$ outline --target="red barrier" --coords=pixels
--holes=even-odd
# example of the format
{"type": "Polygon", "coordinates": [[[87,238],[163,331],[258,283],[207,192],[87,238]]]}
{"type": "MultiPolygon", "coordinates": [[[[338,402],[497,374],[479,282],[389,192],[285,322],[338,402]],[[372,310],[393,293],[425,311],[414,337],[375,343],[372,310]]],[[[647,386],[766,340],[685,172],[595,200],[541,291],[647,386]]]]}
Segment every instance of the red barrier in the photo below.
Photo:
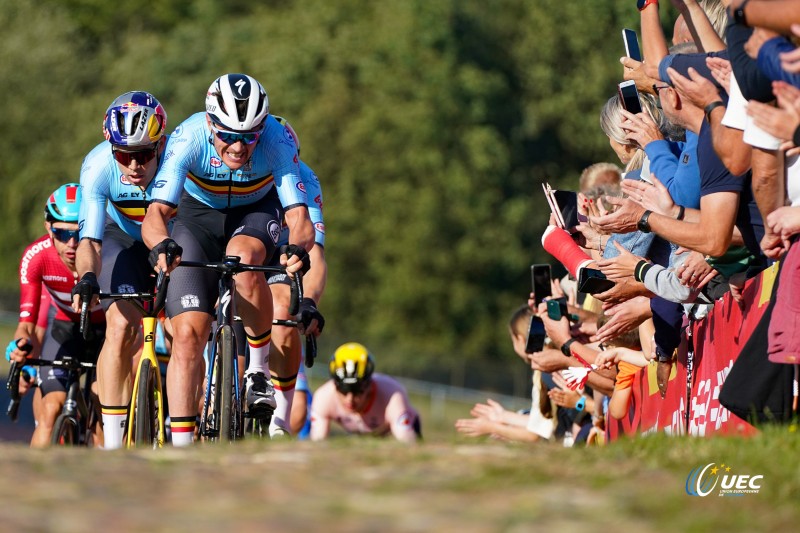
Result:
{"type": "Polygon", "coordinates": [[[688,354],[686,341],[680,348],[677,363],[673,368],[665,398],[661,399],[656,383],[654,364],[649,365],[636,375],[632,387],[632,399],[628,416],[621,421],[607,420],[607,436],[610,441],[621,435],[646,434],[661,431],[671,434],[685,434],[687,430],[692,435],[734,434],[749,435],[757,431],[754,427],[722,407],[718,398],[723,383],[744,345],[761,318],[769,301],[778,267],[774,265],[747,283],[743,292],[744,306],[740,307],[729,294],[715,304],[706,317],[693,325],[694,353],[692,359],[693,374],[690,394],[687,388],[687,368],[688,354]]]}

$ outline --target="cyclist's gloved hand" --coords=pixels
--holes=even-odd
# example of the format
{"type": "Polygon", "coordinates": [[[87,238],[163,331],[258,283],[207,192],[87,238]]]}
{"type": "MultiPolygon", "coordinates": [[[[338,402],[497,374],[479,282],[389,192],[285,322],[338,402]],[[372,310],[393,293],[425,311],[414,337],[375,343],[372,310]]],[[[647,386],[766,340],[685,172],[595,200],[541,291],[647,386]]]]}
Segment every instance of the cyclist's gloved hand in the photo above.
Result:
{"type": "Polygon", "coordinates": [[[20,338],[15,340],[10,341],[6,349],[5,355],[6,361],[11,361],[11,356],[14,351],[18,349],[26,353],[26,354],[30,353],[32,349],[32,345],[26,340],[24,344],[21,346],[18,344],[24,339],[20,338]]]}
{"type": "Polygon", "coordinates": [[[308,328],[313,320],[317,320],[317,330],[320,334],[324,327],[325,321],[324,317],[317,308],[314,300],[305,296],[300,303],[298,315],[299,320],[305,328],[308,328]]]}
{"type": "Polygon", "coordinates": [[[173,239],[167,238],[155,246],[150,252],[148,258],[151,267],[155,268],[158,263],[159,254],[165,254],[167,259],[167,266],[171,265],[175,258],[182,255],[183,251],[182,247],[176,243],[173,239]]]}
{"type": "Polygon", "coordinates": [[[94,295],[100,294],[100,288],[96,276],[93,272],[86,272],[78,283],[72,288],[71,295],[74,296],[79,295],[82,301],[89,303],[94,295]]]}
{"type": "Polygon", "coordinates": [[[290,244],[286,245],[282,245],[279,249],[279,254],[281,255],[286,254],[290,258],[296,255],[303,265],[301,269],[302,274],[305,275],[309,270],[311,265],[308,252],[302,247],[294,244],[290,244]]]}

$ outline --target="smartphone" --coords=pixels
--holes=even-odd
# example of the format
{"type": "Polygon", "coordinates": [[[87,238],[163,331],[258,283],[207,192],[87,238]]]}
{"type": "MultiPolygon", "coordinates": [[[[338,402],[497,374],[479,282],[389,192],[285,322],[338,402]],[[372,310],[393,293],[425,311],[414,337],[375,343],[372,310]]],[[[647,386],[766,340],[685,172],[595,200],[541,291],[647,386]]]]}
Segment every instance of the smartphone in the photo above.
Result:
{"type": "Polygon", "coordinates": [[[636,114],[641,113],[642,111],[641,105],[637,88],[634,80],[629,80],[620,83],[618,86],[618,93],[624,109],[631,113],[636,114]]]}
{"type": "Polygon", "coordinates": [[[578,280],[578,291],[588,294],[598,294],[607,291],[614,287],[615,283],[607,278],[600,270],[588,268],[583,268],[580,272],[578,280]]]}
{"type": "Polygon", "coordinates": [[[560,211],[565,224],[565,229],[570,230],[579,224],[578,209],[578,204],[577,193],[573,191],[554,190],[553,193],[555,200],[560,211]]]}
{"type": "Polygon", "coordinates": [[[532,316],[530,322],[525,352],[529,354],[542,351],[543,351],[546,334],[542,319],[536,316],[532,316]]]}
{"type": "Polygon", "coordinates": [[[622,30],[622,35],[625,47],[627,57],[640,62],[642,61],[642,55],[640,49],[636,32],[633,30],[626,28],[622,30]]]}
{"type": "Polygon", "coordinates": [[[557,298],[551,299],[547,301],[547,313],[549,318],[553,320],[558,321],[564,316],[569,316],[566,297],[557,298]]]}
{"type": "Polygon", "coordinates": [[[551,296],[551,268],[549,264],[531,264],[532,286],[536,308],[546,297],[551,296]]]}

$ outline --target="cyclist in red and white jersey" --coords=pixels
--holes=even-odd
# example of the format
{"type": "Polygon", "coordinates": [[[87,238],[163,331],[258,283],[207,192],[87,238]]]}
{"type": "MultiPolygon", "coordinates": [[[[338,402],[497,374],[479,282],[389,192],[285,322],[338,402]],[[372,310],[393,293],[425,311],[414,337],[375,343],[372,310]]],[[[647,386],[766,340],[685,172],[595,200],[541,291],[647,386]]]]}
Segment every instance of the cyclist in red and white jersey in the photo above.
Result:
{"type": "Polygon", "coordinates": [[[421,438],[419,413],[411,406],[405,387],[389,375],[374,373],[374,359],[365,347],[358,343],[348,343],[339,347],[331,358],[329,366],[331,379],[318,388],[314,395],[311,408],[310,440],[323,440],[329,435],[331,422],[336,422],[349,434],[369,434],[380,436],[391,434],[399,441],[414,442],[421,438]]]}
{"type": "MultiPolygon", "coordinates": [[[[59,188],[48,198],[45,208],[45,226],[48,233],[27,247],[23,254],[20,266],[20,319],[14,335],[14,346],[9,355],[14,361],[23,362],[27,353],[20,348],[28,344],[32,346],[29,357],[55,360],[67,354],[84,359],[89,354],[96,354],[103,339],[105,327],[105,318],[100,306],[91,310],[92,330],[89,341],[84,341],[79,331],[79,315],[71,309],[71,291],[76,283],[75,257],[78,244],[78,221],[81,198],[78,184],[70,183],[59,188]],[[42,286],[48,292],[56,311],[41,344],[35,333],[40,310],[42,286]]],[[[31,442],[32,447],[47,447],[52,427],[66,399],[66,374],[61,368],[41,367],[38,373],[38,385],[43,399],[38,410],[37,423],[31,442]]]]}

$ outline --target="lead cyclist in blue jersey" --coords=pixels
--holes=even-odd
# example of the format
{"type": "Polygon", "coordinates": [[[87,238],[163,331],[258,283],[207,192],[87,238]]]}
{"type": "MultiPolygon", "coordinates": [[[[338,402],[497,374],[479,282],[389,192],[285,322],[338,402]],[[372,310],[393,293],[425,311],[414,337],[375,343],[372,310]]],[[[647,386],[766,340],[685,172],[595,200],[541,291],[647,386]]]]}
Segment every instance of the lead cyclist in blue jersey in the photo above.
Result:
{"type": "MultiPolygon", "coordinates": [[[[76,269],[81,279],[72,290],[74,311],[80,311],[79,297],[86,301],[94,299],[99,290],[116,293],[147,291],[152,289],[151,271],[148,261],[149,250],[141,240],[141,224],[153,193],[154,177],[164,157],[167,116],[163,107],[153,95],[142,91],[125,92],[115,99],[107,109],[103,124],[103,133],[106,140],[95,147],[84,159],[80,177],[83,199],[80,212],[80,243],[77,250],[76,269]]],[[[136,350],[141,314],[128,302],[107,300],[102,303],[106,309],[107,334],[97,362],[98,389],[105,434],[104,448],[109,449],[121,448],[131,393],[132,358],[136,350]]]]}
{"type": "MultiPolygon", "coordinates": [[[[265,264],[275,252],[284,218],[289,230],[288,252],[280,257],[290,273],[308,269],[308,252],[314,244],[314,230],[309,218],[306,195],[301,184],[295,143],[284,127],[269,115],[268,97],[262,85],[252,77],[241,74],[225,74],[213,82],[206,94],[206,112],[194,114],[177,127],[167,143],[165,161],[156,178],[153,199],[142,226],[142,235],[159,267],[172,271],[166,306],[173,330],[173,351],[167,375],[173,444],[179,446],[192,444],[203,371],[203,353],[217,296],[216,276],[213,272],[196,269],[172,269],[183,259],[195,261],[219,261],[226,255],[240,256],[244,264],[265,264]],[[176,242],[180,248],[179,257],[170,265],[166,264],[165,250],[176,242]],[[180,205],[171,238],[166,227],[171,211],[180,205]]],[[[276,406],[272,384],[268,381],[272,318],[272,297],[264,275],[259,273],[241,273],[236,276],[237,310],[244,323],[251,355],[245,378],[248,410],[256,416],[271,416],[276,406]]]]}
{"type": "MultiPolygon", "coordinates": [[[[309,214],[315,230],[315,242],[309,253],[312,268],[303,276],[304,296],[297,316],[301,324],[299,328],[276,326],[273,331],[270,359],[271,380],[276,392],[276,408],[269,426],[270,437],[294,432],[290,428],[291,415],[296,411],[293,406],[296,387],[300,380],[299,372],[302,367],[302,354],[300,334],[319,336],[324,326],[324,318],[317,308],[324,291],[327,275],[327,266],[324,254],[325,228],[322,213],[323,198],[320,182],[313,170],[301,160],[299,164],[301,180],[307,195],[309,214]]],[[[276,319],[289,319],[290,283],[285,274],[274,274],[267,279],[273,296],[274,315],[276,319]]],[[[297,150],[300,156],[300,142],[293,128],[284,118],[273,115],[294,139],[297,150]]],[[[284,228],[278,245],[288,244],[288,228],[284,228]]],[[[305,405],[297,405],[298,410],[305,409],[305,405]]],[[[273,257],[273,263],[277,264],[277,258],[273,257]]]]}

